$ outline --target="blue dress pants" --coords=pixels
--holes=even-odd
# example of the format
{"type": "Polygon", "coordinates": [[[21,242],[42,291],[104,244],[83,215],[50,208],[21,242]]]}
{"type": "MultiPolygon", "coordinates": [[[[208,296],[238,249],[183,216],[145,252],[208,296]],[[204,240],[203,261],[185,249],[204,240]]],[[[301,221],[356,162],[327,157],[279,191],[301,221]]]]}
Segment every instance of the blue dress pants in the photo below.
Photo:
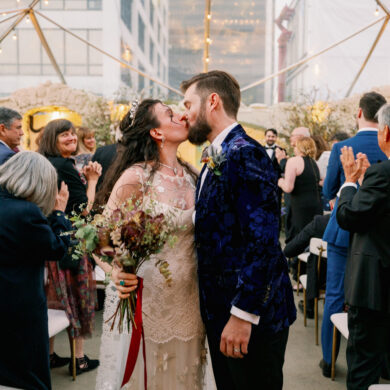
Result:
{"type": "Polygon", "coordinates": [[[344,303],[344,280],[347,255],[347,248],[341,247],[328,243],[327,246],[327,268],[326,287],[324,311],[323,318],[321,335],[321,339],[323,358],[326,363],[331,364],[333,333],[333,325],[330,319],[331,315],[335,313],[339,313],[343,311],[344,303]]]}

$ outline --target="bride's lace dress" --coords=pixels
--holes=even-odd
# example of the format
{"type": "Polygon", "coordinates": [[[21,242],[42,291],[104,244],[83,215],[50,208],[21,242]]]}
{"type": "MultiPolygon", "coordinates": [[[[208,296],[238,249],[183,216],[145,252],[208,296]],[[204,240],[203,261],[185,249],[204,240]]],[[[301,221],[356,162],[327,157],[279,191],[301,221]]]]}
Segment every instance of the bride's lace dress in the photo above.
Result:
{"type": "MultiPolygon", "coordinates": [[[[146,346],[146,355],[148,390],[203,390],[203,371],[205,359],[204,330],[200,315],[193,232],[192,215],[194,208],[194,200],[195,182],[186,171],[183,177],[166,175],[157,171],[149,181],[150,167],[134,166],[128,169],[137,177],[144,196],[145,205],[152,198],[158,212],[168,213],[173,217],[176,224],[183,227],[177,231],[177,242],[173,248],[166,245],[160,253],[143,264],[137,274],[144,278],[143,301],[143,318],[146,346]],[[156,258],[167,260],[172,276],[172,283],[169,288],[155,264],[156,258]]],[[[119,334],[117,330],[110,331],[110,323],[105,323],[113,314],[119,300],[114,284],[110,283],[106,289],[103,330],[100,353],[100,366],[98,370],[96,390],[119,390],[123,376],[130,340],[130,331],[119,334]]],[[[136,366],[131,379],[124,389],[144,390],[142,347],[141,346],[136,366]]]]}

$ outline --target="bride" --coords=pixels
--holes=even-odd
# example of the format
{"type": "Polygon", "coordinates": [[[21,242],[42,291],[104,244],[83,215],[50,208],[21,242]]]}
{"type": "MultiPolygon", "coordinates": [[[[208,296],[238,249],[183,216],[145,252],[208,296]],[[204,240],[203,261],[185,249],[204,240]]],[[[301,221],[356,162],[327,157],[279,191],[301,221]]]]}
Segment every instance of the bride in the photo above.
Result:
{"type": "MultiPolygon", "coordinates": [[[[177,230],[177,243],[172,249],[166,245],[160,253],[143,263],[137,275],[144,279],[143,300],[143,320],[146,344],[146,357],[148,389],[177,390],[201,390],[203,386],[203,371],[205,358],[204,337],[204,330],[200,315],[192,219],[194,208],[194,197],[197,174],[193,168],[177,158],[177,147],[188,138],[187,123],[159,100],[146,99],[136,109],[129,112],[121,122],[122,138],[116,159],[107,173],[101,189],[97,196],[98,204],[106,204],[105,212],[112,211],[129,198],[137,198],[146,206],[151,200],[156,205],[157,211],[174,215],[174,224],[185,227],[177,230]],[[156,259],[167,259],[172,277],[172,282],[169,288],[155,264],[156,259]]],[[[106,322],[113,314],[117,306],[119,297],[127,297],[129,292],[136,288],[137,280],[134,275],[126,274],[107,264],[96,260],[106,273],[110,275],[112,280],[106,289],[103,330],[100,353],[100,365],[97,376],[96,390],[120,390],[132,331],[119,334],[117,330],[110,331],[110,323],[106,322]]],[[[144,390],[144,371],[141,347],[132,377],[124,389],[144,390]]]]}

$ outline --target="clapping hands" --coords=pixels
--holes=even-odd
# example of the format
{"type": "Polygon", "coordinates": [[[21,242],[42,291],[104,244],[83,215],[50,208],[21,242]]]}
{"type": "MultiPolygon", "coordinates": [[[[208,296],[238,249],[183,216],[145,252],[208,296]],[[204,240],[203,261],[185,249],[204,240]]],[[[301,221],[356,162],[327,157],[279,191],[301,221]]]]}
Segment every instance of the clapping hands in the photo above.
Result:
{"type": "Polygon", "coordinates": [[[360,185],[363,181],[364,175],[370,164],[366,155],[362,153],[358,153],[355,158],[352,147],[344,146],[341,150],[342,153],[340,157],[341,161],[344,171],[346,182],[356,183],[358,181],[360,185]]]}
{"type": "Polygon", "coordinates": [[[65,211],[69,196],[68,186],[62,181],[61,183],[61,187],[57,194],[55,202],[54,210],[58,210],[63,212],[65,211]]]}
{"type": "Polygon", "coordinates": [[[83,169],[83,173],[86,178],[88,182],[91,181],[97,181],[101,175],[102,171],[102,166],[97,162],[92,162],[90,161],[83,169]]]}

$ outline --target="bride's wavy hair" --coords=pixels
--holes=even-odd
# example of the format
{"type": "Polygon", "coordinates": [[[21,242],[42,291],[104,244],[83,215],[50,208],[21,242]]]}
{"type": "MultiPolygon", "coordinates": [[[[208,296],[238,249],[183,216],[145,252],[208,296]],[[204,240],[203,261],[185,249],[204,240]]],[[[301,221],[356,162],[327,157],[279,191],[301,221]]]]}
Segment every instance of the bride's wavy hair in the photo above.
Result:
{"type": "MultiPolygon", "coordinates": [[[[158,145],[154,139],[150,136],[150,130],[159,127],[160,123],[154,111],[154,107],[159,103],[163,104],[160,100],[154,99],[145,99],[139,105],[135,113],[133,119],[130,110],[125,116],[120,123],[120,130],[124,134],[117,147],[117,154],[115,159],[109,168],[106,173],[101,187],[96,196],[96,205],[103,206],[107,201],[115,184],[125,170],[131,166],[142,163],[146,166],[147,163],[151,164],[152,169],[148,181],[150,181],[158,168],[160,161],[158,145]]],[[[178,158],[179,162],[193,178],[196,182],[197,175],[190,166],[190,165],[178,158]]]]}

